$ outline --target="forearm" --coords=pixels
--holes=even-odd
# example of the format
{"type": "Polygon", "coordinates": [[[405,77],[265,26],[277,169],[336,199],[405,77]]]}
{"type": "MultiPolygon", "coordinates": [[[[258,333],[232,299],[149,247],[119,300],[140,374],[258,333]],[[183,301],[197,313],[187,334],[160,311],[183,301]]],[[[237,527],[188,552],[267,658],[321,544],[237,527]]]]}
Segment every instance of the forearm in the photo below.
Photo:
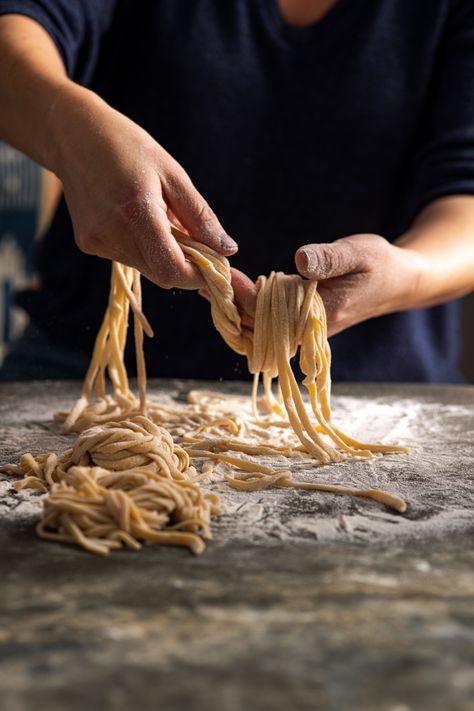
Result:
{"type": "Polygon", "coordinates": [[[421,211],[410,229],[396,241],[397,245],[412,255],[419,265],[418,274],[407,308],[417,308],[435,305],[460,297],[474,289],[474,196],[465,196],[451,196],[434,201],[421,211]]]}
{"type": "Polygon", "coordinates": [[[165,288],[197,289],[203,285],[202,277],[196,267],[189,263],[171,232],[169,216],[174,216],[195,239],[230,257],[237,249],[237,245],[225,232],[218,219],[183,169],[151,135],[131,120],[111,107],[96,94],[68,79],[63,63],[51,38],[36,22],[16,15],[0,16],[0,107],[0,137],[27,154],[59,177],[71,219],[77,246],[86,253],[118,261],[138,269],[152,281],[165,288]]]}
{"type": "Polygon", "coordinates": [[[20,150],[45,167],[57,173],[57,156],[60,140],[60,121],[54,121],[55,110],[60,99],[64,102],[64,96],[71,94],[77,102],[80,96],[86,97],[89,92],[68,79],[63,62],[52,40],[45,30],[35,21],[21,15],[6,15],[0,17],[0,100],[0,138],[20,150]]]}

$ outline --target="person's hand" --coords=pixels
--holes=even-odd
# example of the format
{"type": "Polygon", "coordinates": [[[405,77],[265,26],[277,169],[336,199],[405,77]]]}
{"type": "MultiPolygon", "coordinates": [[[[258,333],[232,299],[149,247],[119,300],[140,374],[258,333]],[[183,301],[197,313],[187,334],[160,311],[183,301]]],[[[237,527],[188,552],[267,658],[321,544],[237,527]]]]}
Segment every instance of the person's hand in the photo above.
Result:
{"type": "Polygon", "coordinates": [[[329,335],[333,335],[359,322],[384,314],[411,308],[415,305],[417,288],[420,276],[426,273],[426,260],[419,254],[409,249],[402,248],[390,243],[382,237],[374,234],[359,234],[343,238],[328,244],[308,244],[298,249],[295,256],[296,265],[300,274],[306,278],[318,281],[318,289],[326,308],[329,335]]]}
{"type": "MultiPolygon", "coordinates": [[[[244,273],[234,268],[231,268],[231,281],[234,294],[234,301],[240,316],[242,325],[253,329],[257,296],[257,288],[255,283],[244,273]]],[[[211,295],[208,287],[202,287],[198,293],[211,304],[211,295]]]]}
{"type": "Polygon", "coordinates": [[[204,284],[198,269],[188,261],[170,231],[170,219],[182,226],[195,239],[210,246],[219,253],[227,256],[236,252],[237,244],[227,235],[209,206],[193,185],[183,168],[145,131],[132,121],[110,107],[93,93],[71,84],[70,88],[60,94],[53,108],[50,119],[54,126],[54,134],[58,139],[50,161],[62,182],[66,200],[72,219],[76,244],[86,253],[116,260],[136,268],[152,281],[164,288],[196,289],[204,284]]]}
{"type": "Polygon", "coordinates": [[[233,286],[235,300],[241,319],[243,325],[253,329],[257,296],[257,288],[255,283],[246,275],[242,272],[234,268],[231,268],[232,288],[233,286]]]}

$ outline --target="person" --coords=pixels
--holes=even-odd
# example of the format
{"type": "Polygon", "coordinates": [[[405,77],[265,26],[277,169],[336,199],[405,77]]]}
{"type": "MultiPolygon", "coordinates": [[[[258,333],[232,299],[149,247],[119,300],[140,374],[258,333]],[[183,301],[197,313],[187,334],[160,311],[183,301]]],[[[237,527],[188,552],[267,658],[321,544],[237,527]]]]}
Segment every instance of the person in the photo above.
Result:
{"type": "Polygon", "coordinates": [[[20,293],[17,301],[30,313],[31,325],[6,359],[2,378],[82,377],[106,303],[111,258],[136,267],[145,275],[144,309],[157,335],[147,342],[146,355],[150,375],[208,378],[243,378],[247,372],[245,362],[228,349],[213,328],[207,304],[193,292],[204,284],[169,232],[170,220],[181,224],[193,238],[230,257],[237,303],[244,317],[250,319],[255,300],[255,277],[277,270],[297,272],[316,281],[326,306],[335,380],[458,382],[459,297],[474,288],[474,6],[471,0],[234,0],[143,0],[139,3],[129,0],[0,0],[0,136],[59,176],[64,195],[36,256],[41,288],[20,293]]]}

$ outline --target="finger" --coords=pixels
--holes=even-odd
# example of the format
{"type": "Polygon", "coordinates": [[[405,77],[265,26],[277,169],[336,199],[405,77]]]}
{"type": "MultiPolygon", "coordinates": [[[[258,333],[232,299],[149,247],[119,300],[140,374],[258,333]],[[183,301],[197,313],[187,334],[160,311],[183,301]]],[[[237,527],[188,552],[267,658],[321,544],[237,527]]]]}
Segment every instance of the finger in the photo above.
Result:
{"type": "Polygon", "coordinates": [[[169,222],[173,225],[179,230],[185,234],[187,233],[187,232],[184,227],[178,219],[169,205],[167,205],[167,215],[169,222]]]}
{"type": "Polygon", "coordinates": [[[236,304],[242,316],[246,316],[253,320],[255,313],[257,294],[257,288],[254,282],[242,272],[233,268],[231,270],[231,280],[236,304]]]}
{"type": "Polygon", "coordinates": [[[314,244],[308,244],[298,249],[295,255],[295,262],[300,274],[309,279],[320,281],[337,277],[346,274],[366,270],[366,261],[363,240],[356,240],[351,237],[338,240],[332,243],[314,244]]]}
{"type": "Polygon", "coordinates": [[[193,185],[188,175],[179,166],[163,178],[165,195],[173,212],[181,223],[193,238],[209,246],[219,253],[228,256],[234,254],[238,248],[237,244],[225,231],[214,212],[193,185]]]}
{"type": "Polygon", "coordinates": [[[184,253],[171,233],[169,221],[163,205],[150,210],[150,220],[141,233],[136,234],[134,241],[137,249],[140,253],[143,266],[141,270],[149,279],[164,288],[200,289],[205,282],[198,268],[186,259],[184,253]]]}

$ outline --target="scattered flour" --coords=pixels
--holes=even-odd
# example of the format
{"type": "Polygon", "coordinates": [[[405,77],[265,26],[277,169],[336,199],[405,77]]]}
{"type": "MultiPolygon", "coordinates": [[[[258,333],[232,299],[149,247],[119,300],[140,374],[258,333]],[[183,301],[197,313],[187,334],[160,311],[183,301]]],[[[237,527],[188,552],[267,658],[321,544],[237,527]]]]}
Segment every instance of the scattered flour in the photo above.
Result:
{"type": "MultiPolygon", "coordinates": [[[[344,430],[361,439],[409,445],[412,449],[409,455],[389,455],[368,460],[349,460],[336,465],[317,466],[303,462],[293,466],[294,478],[385,489],[404,498],[408,504],[407,512],[401,516],[370,500],[299,490],[281,489],[247,492],[232,490],[222,481],[215,481],[208,486],[218,492],[227,511],[213,524],[215,546],[224,546],[231,540],[263,545],[278,545],[280,541],[322,543],[339,540],[377,542],[403,538],[437,537],[460,531],[474,531],[474,388],[460,388],[420,386],[347,386],[335,389],[333,400],[334,421],[344,430]]],[[[0,463],[16,461],[23,452],[61,451],[68,447],[70,439],[50,420],[55,411],[67,407],[76,395],[76,386],[58,383],[53,385],[3,386],[0,393],[0,463]]],[[[41,496],[31,491],[16,493],[9,477],[0,474],[0,510],[2,517],[32,524],[41,514],[41,496]]],[[[151,388],[152,397],[164,402],[180,396],[197,384],[172,381],[157,389],[151,388]]],[[[226,391],[239,392],[240,385],[230,384],[226,391]]]]}

